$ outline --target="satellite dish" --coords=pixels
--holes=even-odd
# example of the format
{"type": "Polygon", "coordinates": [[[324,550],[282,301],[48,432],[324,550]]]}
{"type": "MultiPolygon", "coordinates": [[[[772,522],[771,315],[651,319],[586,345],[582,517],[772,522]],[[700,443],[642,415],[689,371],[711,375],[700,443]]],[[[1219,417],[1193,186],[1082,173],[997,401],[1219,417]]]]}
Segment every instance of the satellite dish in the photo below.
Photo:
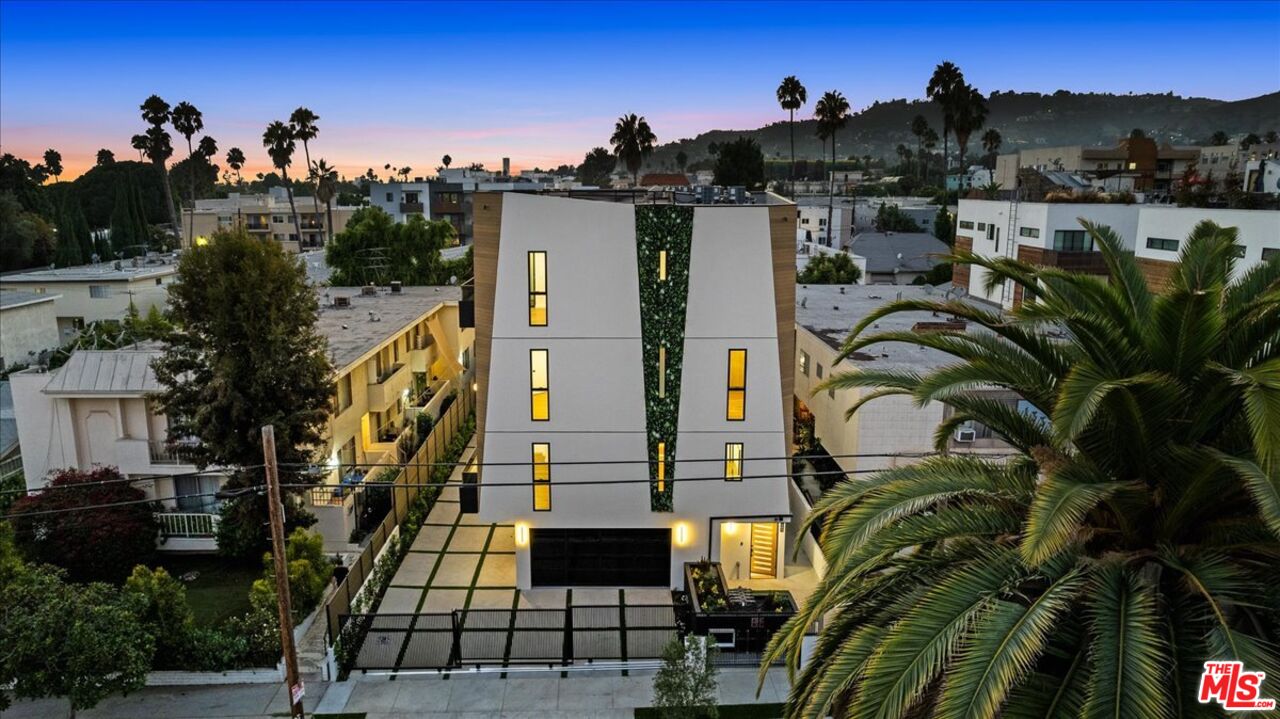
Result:
{"type": "Polygon", "coordinates": [[[449,282],[450,285],[456,285],[458,281],[458,276],[454,275],[450,277],[449,282]]]}

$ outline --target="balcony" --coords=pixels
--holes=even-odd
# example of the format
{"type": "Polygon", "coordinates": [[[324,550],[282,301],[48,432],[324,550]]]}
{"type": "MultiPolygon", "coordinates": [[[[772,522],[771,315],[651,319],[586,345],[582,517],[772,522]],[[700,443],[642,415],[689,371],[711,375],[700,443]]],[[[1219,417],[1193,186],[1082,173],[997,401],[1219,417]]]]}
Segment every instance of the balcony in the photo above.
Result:
{"type": "Polygon", "coordinates": [[[217,536],[217,532],[220,521],[220,515],[215,513],[161,512],[154,514],[160,525],[160,534],[163,539],[178,538],[188,539],[213,538],[217,536]]]}
{"type": "Polygon", "coordinates": [[[148,442],[149,459],[152,465],[192,465],[190,445],[179,444],[171,445],[162,440],[153,440],[148,442]]]}
{"type": "Polygon", "coordinates": [[[407,364],[397,363],[368,385],[368,404],[370,409],[374,411],[383,411],[388,407],[409,388],[413,376],[407,364]]]}
{"type": "Polygon", "coordinates": [[[401,214],[410,214],[414,213],[421,214],[425,213],[425,207],[423,203],[419,202],[401,202],[399,205],[399,210],[401,214]]]}
{"type": "Polygon", "coordinates": [[[424,337],[420,337],[408,354],[409,364],[413,373],[426,373],[435,359],[436,352],[433,339],[429,334],[424,337]]]}

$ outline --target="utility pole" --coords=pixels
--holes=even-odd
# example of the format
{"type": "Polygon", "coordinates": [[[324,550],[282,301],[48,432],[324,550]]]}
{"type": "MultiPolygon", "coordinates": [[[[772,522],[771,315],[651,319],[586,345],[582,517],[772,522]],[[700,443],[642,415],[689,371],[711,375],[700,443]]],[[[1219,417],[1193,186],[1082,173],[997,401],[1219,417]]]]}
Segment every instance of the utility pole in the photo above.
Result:
{"type": "Polygon", "coordinates": [[[294,643],[284,526],[284,509],[281,500],[273,425],[262,426],[263,448],[275,577],[281,639],[290,704],[290,716],[294,719],[305,719],[302,701],[303,685],[299,676],[296,651],[294,643]]]}

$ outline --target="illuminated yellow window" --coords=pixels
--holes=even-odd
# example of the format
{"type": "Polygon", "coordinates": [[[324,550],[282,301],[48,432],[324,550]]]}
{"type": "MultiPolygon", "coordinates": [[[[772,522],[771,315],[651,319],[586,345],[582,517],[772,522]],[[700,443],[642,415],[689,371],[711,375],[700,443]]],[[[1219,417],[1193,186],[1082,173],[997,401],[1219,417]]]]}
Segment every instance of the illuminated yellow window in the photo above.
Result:
{"type": "Polygon", "coordinates": [[[549,511],[551,507],[550,468],[550,452],[548,443],[533,443],[532,448],[533,510],[538,511],[549,511]]]}
{"type": "Polygon", "coordinates": [[[725,479],[728,480],[740,481],[743,476],[743,443],[726,443],[725,458],[725,479]]]}
{"type": "Polygon", "coordinates": [[[549,420],[549,387],[548,364],[548,350],[542,349],[532,349],[530,353],[531,381],[531,418],[535,421],[544,421],[549,420]]]}
{"type": "Polygon", "coordinates": [[[547,326],[547,289],[546,266],[546,251],[530,251],[528,255],[529,326],[547,326]]]}
{"type": "Polygon", "coordinates": [[[657,491],[662,493],[665,489],[665,442],[658,442],[656,450],[657,472],[657,491]]]}
{"type": "Polygon", "coordinates": [[[659,254],[659,265],[658,269],[659,281],[666,281],[667,277],[667,250],[661,250],[659,254]]]}
{"type": "Polygon", "coordinates": [[[660,346],[658,356],[658,395],[661,399],[666,397],[666,389],[665,385],[666,375],[666,346],[660,346]]]}
{"type": "Polygon", "coordinates": [[[744,420],[745,416],[746,374],[747,349],[730,349],[729,353],[727,419],[735,421],[744,420]]]}

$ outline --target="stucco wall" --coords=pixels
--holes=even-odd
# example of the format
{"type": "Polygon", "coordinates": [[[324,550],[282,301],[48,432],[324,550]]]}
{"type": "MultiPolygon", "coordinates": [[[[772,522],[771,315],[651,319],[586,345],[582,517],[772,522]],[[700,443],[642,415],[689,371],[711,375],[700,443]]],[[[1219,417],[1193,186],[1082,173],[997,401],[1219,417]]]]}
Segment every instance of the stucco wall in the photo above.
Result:
{"type": "Polygon", "coordinates": [[[41,351],[58,347],[60,342],[54,309],[54,301],[43,301],[0,310],[0,368],[11,365],[32,363],[41,351]]]}

